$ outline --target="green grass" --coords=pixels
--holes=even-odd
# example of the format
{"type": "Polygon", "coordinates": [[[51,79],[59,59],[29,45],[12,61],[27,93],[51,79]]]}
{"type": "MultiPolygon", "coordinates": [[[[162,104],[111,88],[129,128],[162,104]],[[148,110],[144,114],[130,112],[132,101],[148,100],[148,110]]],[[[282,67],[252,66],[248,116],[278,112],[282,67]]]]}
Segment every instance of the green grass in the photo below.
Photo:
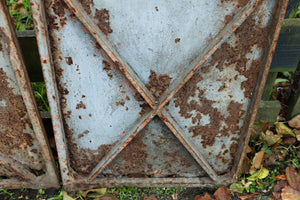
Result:
{"type": "Polygon", "coordinates": [[[38,107],[40,111],[50,111],[47,98],[45,84],[42,82],[32,82],[32,88],[34,92],[35,97],[38,107]]]}
{"type": "Polygon", "coordinates": [[[33,22],[31,14],[30,1],[31,0],[21,0],[17,1],[13,0],[6,0],[12,20],[16,30],[21,31],[28,30],[32,30],[33,28],[33,22]]]}

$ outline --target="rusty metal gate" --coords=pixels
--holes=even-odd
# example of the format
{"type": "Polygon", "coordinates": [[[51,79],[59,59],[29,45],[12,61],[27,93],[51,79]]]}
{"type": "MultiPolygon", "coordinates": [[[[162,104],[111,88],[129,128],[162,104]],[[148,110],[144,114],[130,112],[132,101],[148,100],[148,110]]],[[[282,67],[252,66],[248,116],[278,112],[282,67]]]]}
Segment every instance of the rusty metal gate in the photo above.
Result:
{"type": "Polygon", "coordinates": [[[30,83],[14,30],[14,28],[10,20],[9,13],[4,0],[0,1],[0,147],[0,188],[34,188],[59,187],[58,177],[56,172],[56,168],[47,143],[43,126],[35,102],[30,83]]]}
{"type": "Polygon", "coordinates": [[[151,1],[145,0],[120,1],[114,0],[48,0],[42,1],[32,0],[31,4],[43,70],[47,88],[64,186],[67,190],[74,190],[98,187],[127,185],[148,186],[194,186],[230,183],[237,178],[254,119],[288,0],[182,0],[178,1],[160,0],[151,1]]]}

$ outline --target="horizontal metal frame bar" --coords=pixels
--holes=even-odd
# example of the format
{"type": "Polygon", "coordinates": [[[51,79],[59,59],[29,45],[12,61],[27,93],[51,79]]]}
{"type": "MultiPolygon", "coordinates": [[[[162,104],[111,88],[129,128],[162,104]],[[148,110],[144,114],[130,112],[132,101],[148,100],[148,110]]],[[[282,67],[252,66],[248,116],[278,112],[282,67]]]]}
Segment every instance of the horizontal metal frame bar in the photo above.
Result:
{"type": "MultiPolygon", "coordinates": [[[[183,178],[179,177],[173,178],[134,178],[121,177],[117,178],[97,178],[90,182],[86,181],[83,179],[77,179],[73,181],[68,185],[63,187],[68,191],[81,190],[85,190],[94,188],[105,187],[117,187],[128,186],[147,187],[151,186],[152,187],[187,187],[214,186],[218,185],[208,177],[196,178],[183,178]]],[[[229,177],[225,176],[220,178],[223,180],[222,185],[231,183],[229,177]]]]}

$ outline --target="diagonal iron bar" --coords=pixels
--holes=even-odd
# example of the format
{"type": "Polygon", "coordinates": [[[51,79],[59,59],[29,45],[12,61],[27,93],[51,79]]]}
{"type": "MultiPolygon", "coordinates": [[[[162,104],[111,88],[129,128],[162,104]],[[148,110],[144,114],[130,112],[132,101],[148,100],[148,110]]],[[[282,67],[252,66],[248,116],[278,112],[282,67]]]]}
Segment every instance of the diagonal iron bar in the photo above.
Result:
{"type": "Polygon", "coordinates": [[[22,178],[23,178],[28,181],[33,182],[36,178],[37,177],[22,165],[22,164],[6,155],[0,152],[0,165],[1,165],[8,169],[13,171],[15,174],[16,175],[22,178]]]}
{"type": "MultiPolygon", "coordinates": [[[[65,0],[68,5],[79,19],[86,27],[115,63],[117,63],[124,74],[150,105],[154,109],[146,114],[137,122],[135,126],[125,133],[112,150],[97,164],[88,177],[88,181],[92,181],[127,145],[138,133],[143,128],[152,120],[170,100],[176,93],[194,74],[208,59],[224,42],[246,19],[257,7],[261,1],[261,0],[250,1],[243,9],[236,14],[231,22],[225,26],[225,27],[204,50],[204,53],[198,57],[193,61],[189,70],[185,73],[180,75],[180,76],[163,95],[158,106],[153,106],[158,103],[153,101],[153,96],[137,76],[128,64],[121,59],[117,52],[106,39],[104,35],[92,20],[85,12],[77,0],[65,0]]],[[[192,155],[215,182],[217,178],[216,174],[202,156],[197,152],[199,155],[196,154],[196,148],[191,141],[187,139],[187,137],[183,135],[178,126],[173,120],[170,120],[170,117],[165,117],[166,112],[160,116],[169,122],[165,122],[169,128],[171,127],[176,137],[182,142],[185,147],[194,151],[192,155]]]]}
{"type": "Polygon", "coordinates": [[[145,86],[138,76],[128,63],[124,61],[118,53],[106,38],[106,37],[99,28],[94,22],[87,14],[83,7],[82,6],[78,1],[79,0],[65,0],[66,3],[73,12],[89,31],[93,36],[99,44],[105,51],[112,60],[113,62],[117,64],[119,68],[131,83],[137,90],[151,107],[153,108],[155,105],[155,99],[148,89],[145,86]]]}
{"type": "Polygon", "coordinates": [[[164,108],[162,108],[158,114],[158,115],[162,120],[168,127],[189,152],[200,165],[213,180],[216,181],[218,180],[218,176],[216,173],[206,160],[197,147],[189,137],[184,134],[184,132],[172,117],[168,111],[164,108]]]}

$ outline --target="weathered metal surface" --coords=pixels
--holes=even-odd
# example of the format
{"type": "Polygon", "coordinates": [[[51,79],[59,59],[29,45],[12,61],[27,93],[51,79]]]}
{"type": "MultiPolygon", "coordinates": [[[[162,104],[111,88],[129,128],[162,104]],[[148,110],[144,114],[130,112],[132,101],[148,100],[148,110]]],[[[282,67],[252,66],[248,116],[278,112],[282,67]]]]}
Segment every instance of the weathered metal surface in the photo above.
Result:
{"type": "Polygon", "coordinates": [[[39,1],[32,0],[32,7],[43,69],[51,106],[57,146],[64,185],[67,190],[83,189],[89,187],[126,185],[153,186],[171,186],[180,185],[189,186],[213,184],[225,184],[233,181],[237,176],[244,154],[245,143],[249,141],[249,135],[285,11],[287,1],[267,0],[244,1],[240,0],[175,1],[171,3],[167,1],[138,1],[124,2],[108,0],[97,1],[59,0],[46,0],[44,5],[39,1]]]}
{"type": "Polygon", "coordinates": [[[10,20],[8,11],[6,7],[5,1],[1,1],[0,4],[0,146],[0,174],[1,178],[0,183],[0,188],[6,188],[27,187],[31,188],[58,187],[59,185],[54,163],[52,158],[45,138],[45,134],[38,111],[35,104],[30,84],[22,58],[14,30],[10,20]]]}

